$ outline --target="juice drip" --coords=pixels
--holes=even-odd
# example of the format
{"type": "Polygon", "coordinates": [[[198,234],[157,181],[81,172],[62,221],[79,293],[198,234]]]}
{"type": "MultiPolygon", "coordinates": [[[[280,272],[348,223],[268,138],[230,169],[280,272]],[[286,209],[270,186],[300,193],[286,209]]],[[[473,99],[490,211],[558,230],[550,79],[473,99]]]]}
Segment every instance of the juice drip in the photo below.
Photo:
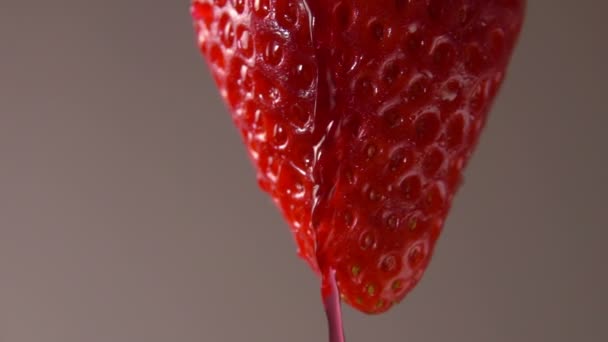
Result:
{"type": "Polygon", "coordinates": [[[329,342],[345,342],[341,309],[341,304],[340,297],[335,278],[335,270],[331,269],[323,275],[322,286],[322,296],[325,310],[328,322],[329,336],[329,342]]]}

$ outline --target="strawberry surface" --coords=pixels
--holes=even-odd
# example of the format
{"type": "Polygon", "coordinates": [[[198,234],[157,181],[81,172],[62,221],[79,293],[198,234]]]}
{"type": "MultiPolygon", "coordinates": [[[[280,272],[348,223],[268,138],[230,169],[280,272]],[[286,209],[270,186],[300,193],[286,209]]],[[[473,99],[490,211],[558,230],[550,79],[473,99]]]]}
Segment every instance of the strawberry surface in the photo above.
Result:
{"type": "Polygon", "coordinates": [[[488,112],[502,81],[522,24],[525,0],[196,0],[191,5],[200,49],[243,137],[256,170],[260,188],[269,193],[289,223],[298,245],[298,252],[320,276],[334,269],[341,297],[352,306],[366,313],[383,313],[406,295],[421,278],[428,265],[466,165],[477,143],[488,112]]]}

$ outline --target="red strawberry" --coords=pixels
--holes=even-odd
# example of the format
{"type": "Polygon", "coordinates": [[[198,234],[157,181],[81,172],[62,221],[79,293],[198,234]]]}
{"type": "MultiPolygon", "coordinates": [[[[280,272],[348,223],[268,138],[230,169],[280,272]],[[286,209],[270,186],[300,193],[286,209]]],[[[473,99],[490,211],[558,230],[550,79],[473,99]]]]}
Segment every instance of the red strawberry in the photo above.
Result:
{"type": "Polygon", "coordinates": [[[464,169],[479,137],[491,104],[501,84],[522,23],[525,0],[196,0],[191,7],[200,48],[207,59],[218,87],[231,111],[256,166],[260,186],[271,195],[292,228],[302,257],[322,276],[334,269],[340,294],[346,302],[366,313],[379,313],[387,310],[406,295],[420,279],[429,262],[464,169]]]}

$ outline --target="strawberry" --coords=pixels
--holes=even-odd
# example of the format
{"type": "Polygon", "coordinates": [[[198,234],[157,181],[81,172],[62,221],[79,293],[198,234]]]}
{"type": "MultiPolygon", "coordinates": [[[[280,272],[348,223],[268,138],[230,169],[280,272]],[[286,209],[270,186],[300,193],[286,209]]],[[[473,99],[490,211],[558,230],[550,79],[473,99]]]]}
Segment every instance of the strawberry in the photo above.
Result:
{"type": "Polygon", "coordinates": [[[464,170],[479,138],[491,105],[502,82],[522,24],[525,0],[194,0],[191,8],[201,52],[206,58],[216,83],[243,138],[256,169],[259,186],[270,195],[289,223],[298,245],[298,252],[321,277],[333,272],[342,299],[364,313],[382,313],[399,301],[418,283],[429,263],[464,170]]]}

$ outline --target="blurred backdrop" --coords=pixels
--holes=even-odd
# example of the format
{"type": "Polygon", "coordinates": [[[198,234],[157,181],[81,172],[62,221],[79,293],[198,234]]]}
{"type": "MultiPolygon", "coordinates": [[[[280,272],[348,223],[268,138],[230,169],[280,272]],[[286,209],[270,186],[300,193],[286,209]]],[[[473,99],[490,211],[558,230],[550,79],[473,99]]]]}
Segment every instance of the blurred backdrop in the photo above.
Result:
{"type": "MultiPolygon", "coordinates": [[[[326,325],[315,276],[297,256],[288,228],[265,194],[258,190],[251,165],[194,43],[187,1],[32,1],[1,0],[0,17],[0,342],[326,341],[326,325]]],[[[429,271],[415,291],[400,305],[383,316],[366,316],[345,308],[348,342],[383,341],[575,341],[598,342],[608,341],[607,208],[608,47],[606,43],[608,3],[594,0],[569,1],[531,0],[526,24],[505,84],[453,208],[429,271]]]]}

